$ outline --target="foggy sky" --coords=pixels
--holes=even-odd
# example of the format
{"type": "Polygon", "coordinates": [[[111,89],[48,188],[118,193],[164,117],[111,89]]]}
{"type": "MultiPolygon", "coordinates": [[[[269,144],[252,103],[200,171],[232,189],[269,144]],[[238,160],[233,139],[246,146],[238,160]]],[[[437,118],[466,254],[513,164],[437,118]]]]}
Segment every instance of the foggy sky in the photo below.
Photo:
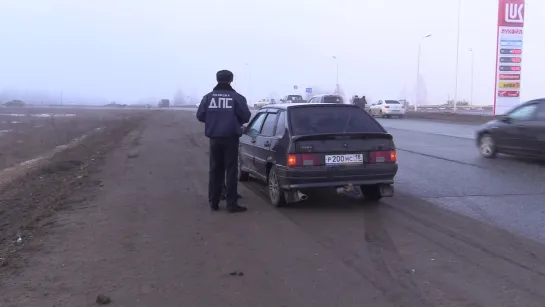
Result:
{"type": "MultiPolygon", "coordinates": [[[[39,90],[94,97],[102,97],[123,102],[130,102],[148,97],[172,97],[178,88],[188,95],[203,96],[215,83],[215,71],[230,68],[235,74],[235,88],[253,101],[273,93],[283,95],[293,92],[293,85],[334,90],[336,64],[333,55],[338,58],[340,83],[347,95],[364,94],[372,99],[399,98],[400,92],[405,91],[410,101],[414,99],[418,42],[423,35],[432,34],[422,45],[421,73],[426,84],[428,103],[442,103],[449,97],[454,98],[457,14],[457,0],[284,0],[270,1],[248,0],[202,0],[198,1],[168,0],[101,0],[85,1],[63,0],[0,0],[0,89],[39,90]]],[[[496,41],[497,0],[462,0],[462,13],[458,99],[469,99],[471,79],[471,56],[468,48],[473,48],[475,53],[474,103],[491,105],[493,97],[496,41]]],[[[522,70],[522,100],[544,96],[545,46],[545,0],[526,0],[526,13],[522,70]]]]}

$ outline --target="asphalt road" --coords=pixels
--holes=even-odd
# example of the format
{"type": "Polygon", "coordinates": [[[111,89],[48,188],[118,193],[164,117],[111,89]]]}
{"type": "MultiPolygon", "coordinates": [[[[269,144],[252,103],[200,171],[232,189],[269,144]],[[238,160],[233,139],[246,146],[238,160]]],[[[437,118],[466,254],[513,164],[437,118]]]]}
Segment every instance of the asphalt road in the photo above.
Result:
{"type": "Polygon", "coordinates": [[[399,152],[399,161],[400,169],[396,186],[398,191],[417,196],[440,206],[504,228],[545,243],[545,236],[545,167],[543,163],[502,156],[494,160],[487,160],[479,156],[474,139],[475,126],[427,121],[388,119],[379,120],[394,136],[399,152]]]}

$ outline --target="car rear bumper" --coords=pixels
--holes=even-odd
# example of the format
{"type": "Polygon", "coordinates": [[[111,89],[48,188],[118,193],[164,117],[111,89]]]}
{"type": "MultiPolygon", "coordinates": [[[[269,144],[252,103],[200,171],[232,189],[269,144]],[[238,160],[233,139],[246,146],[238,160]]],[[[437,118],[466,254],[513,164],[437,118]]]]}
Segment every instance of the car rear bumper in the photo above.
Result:
{"type": "Polygon", "coordinates": [[[282,188],[287,190],[292,189],[318,188],[323,187],[336,187],[350,185],[393,184],[398,168],[397,163],[379,163],[375,164],[368,164],[361,166],[309,167],[285,168],[278,168],[277,171],[278,180],[282,188]]]}
{"type": "Polygon", "coordinates": [[[392,110],[383,110],[383,114],[390,115],[403,115],[405,114],[405,110],[396,110],[398,111],[392,110]]]}

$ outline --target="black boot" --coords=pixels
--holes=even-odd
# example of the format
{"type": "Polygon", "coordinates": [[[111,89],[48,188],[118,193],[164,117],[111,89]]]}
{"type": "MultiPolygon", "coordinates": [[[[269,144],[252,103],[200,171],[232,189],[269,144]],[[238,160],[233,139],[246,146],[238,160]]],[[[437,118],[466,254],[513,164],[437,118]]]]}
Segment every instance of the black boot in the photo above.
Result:
{"type": "Polygon", "coordinates": [[[227,207],[227,211],[230,213],[235,213],[246,212],[248,209],[245,207],[241,206],[237,204],[232,204],[234,205],[228,205],[227,207]]]}
{"type": "Polygon", "coordinates": [[[219,205],[218,203],[214,203],[210,202],[210,207],[211,211],[219,211],[219,205]]]}

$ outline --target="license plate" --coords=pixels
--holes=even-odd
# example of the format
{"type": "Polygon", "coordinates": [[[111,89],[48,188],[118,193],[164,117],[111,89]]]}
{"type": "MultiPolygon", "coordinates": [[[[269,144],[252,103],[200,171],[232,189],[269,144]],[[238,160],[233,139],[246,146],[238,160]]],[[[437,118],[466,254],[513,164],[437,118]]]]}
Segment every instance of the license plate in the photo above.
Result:
{"type": "Polygon", "coordinates": [[[363,154],[342,154],[338,155],[326,155],[325,158],[325,164],[328,165],[346,165],[363,164],[364,159],[363,158],[363,154]]]}

